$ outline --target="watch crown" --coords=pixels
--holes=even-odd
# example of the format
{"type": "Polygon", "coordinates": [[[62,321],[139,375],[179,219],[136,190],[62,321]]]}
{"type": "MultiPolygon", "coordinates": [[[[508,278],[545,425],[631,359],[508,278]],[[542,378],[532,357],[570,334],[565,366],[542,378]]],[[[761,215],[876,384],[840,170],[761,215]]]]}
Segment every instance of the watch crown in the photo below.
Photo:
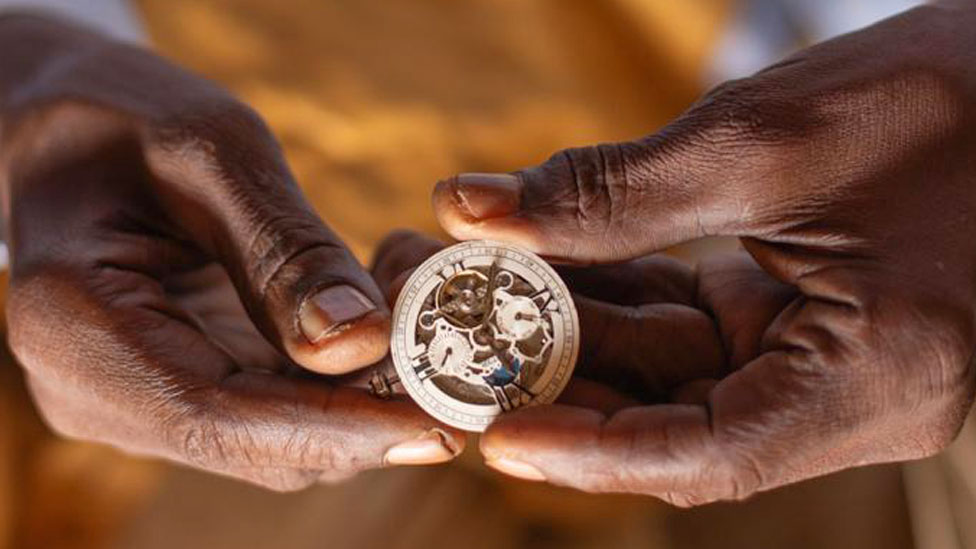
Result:
{"type": "Polygon", "coordinates": [[[392,386],[400,380],[396,375],[389,376],[383,372],[379,367],[373,371],[369,381],[369,391],[374,396],[383,399],[387,399],[391,398],[393,391],[392,386]]]}

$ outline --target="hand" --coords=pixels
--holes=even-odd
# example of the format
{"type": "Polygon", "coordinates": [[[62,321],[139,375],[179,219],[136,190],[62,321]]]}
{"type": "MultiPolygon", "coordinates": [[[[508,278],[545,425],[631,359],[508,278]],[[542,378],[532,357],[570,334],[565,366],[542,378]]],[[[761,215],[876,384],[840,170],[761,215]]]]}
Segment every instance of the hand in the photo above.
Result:
{"type": "MultiPolygon", "coordinates": [[[[433,198],[441,224],[457,239],[490,238],[513,241],[551,258],[580,263],[624,261],[691,239],[715,235],[738,235],[752,259],[734,258],[703,266],[698,273],[697,306],[714,317],[725,351],[721,377],[698,397],[608,412],[570,406],[535,408],[500,418],[486,433],[480,444],[487,459],[517,466],[526,475],[592,491],[624,491],[651,494],[683,506],[746,497],[756,492],[848,467],[924,457],[940,451],[954,438],[971,406],[976,298],[976,68],[976,8],[965,2],[945,2],[916,9],[866,29],[808,49],[750,78],[723,85],[658,134],[637,141],[562,151],[541,165],[509,175],[464,175],[439,183],[433,198]]],[[[651,370],[666,366],[649,356],[645,366],[651,370]]]]}
{"type": "Polygon", "coordinates": [[[164,457],[286,491],[385,464],[446,461],[458,454],[462,440],[408,402],[379,402],[364,392],[307,373],[342,374],[378,361],[388,350],[389,312],[375,283],[304,200],[273,137],[258,116],[217,87],[150,54],[59,23],[30,17],[0,19],[0,98],[3,105],[0,162],[12,264],[12,281],[7,312],[11,347],[26,370],[38,406],[50,424],[65,435],[114,444],[125,450],[164,457]]]}
{"type": "MultiPolygon", "coordinates": [[[[582,336],[579,361],[572,380],[559,398],[559,403],[585,407],[609,413],[646,403],[666,402],[671,399],[695,401],[724,373],[723,343],[708,312],[697,309],[700,288],[694,272],[682,263],[664,256],[650,256],[622,264],[582,268],[555,266],[571,290],[579,313],[582,336]]],[[[378,247],[371,273],[390,302],[394,302],[407,279],[418,265],[445,246],[442,242],[411,231],[400,231],[390,234],[378,247]]],[[[717,271],[708,286],[718,286],[718,293],[706,289],[702,296],[717,309],[736,302],[740,289],[752,291],[740,282],[750,282],[751,272],[759,269],[746,257],[720,259],[716,264],[728,267],[717,271]]],[[[739,316],[730,330],[745,333],[755,329],[769,311],[758,310],[739,316]]],[[[792,298],[795,293],[788,285],[773,283],[766,289],[773,305],[792,298]]],[[[503,469],[514,467],[523,473],[525,468],[493,458],[488,464],[503,469]]]]}

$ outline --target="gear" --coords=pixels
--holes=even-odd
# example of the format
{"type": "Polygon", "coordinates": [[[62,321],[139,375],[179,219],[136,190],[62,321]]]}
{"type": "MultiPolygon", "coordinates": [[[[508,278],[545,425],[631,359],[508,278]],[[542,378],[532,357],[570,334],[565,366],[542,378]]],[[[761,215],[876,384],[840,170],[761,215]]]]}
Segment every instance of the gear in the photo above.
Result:
{"type": "Polygon", "coordinates": [[[465,270],[454,275],[442,284],[436,295],[436,305],[439,311],[455,326],[468,329],[473,328],[481,324],[485,316],[489,311],[489,304],[486,299],[488,292],[488,281],[484,274],[473,270],[465,270]]]}

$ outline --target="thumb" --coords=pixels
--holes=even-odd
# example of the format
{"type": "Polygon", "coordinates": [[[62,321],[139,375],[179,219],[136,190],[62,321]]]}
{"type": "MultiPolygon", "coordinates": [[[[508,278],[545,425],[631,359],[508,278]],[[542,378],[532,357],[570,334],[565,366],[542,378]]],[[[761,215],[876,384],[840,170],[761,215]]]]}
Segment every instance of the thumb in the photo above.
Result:
{"type": "Polygon", "coordinates": [[[752,229],[750,212],[762,212],[773,198],[770,177],[783,171],[776,169],[775,131],[764,123],[765,112],[775,113],[776,105],[759,107],[743,98],[742,83],[722,87],[661,132],[639,140],[563,150],[540,165],[509,174],[462,174],[437,183],[433,197],[434,209],[442,226],[456,239],[495,239],[517,243],[542,255],[571,262],[618,261],[638,257],[684,241],[716,234],[738,235],[752,229]]]}
{"type": "Polygon", "coordinates": [[[354,256],[309,206],[281,156],[276,144],[260,122],[245,122],[241,131],[223,131],[206,141],[213,147],[198,147],[194,141],[150,149],[148,160],[158,180],[155,186],[168,214],[196,243],[225,267],[252,322],[273,345],[302,367],[322,373],[339,374],[377,362],[387,353],[389,340],[389,313],[379,289],[354,256]]]}

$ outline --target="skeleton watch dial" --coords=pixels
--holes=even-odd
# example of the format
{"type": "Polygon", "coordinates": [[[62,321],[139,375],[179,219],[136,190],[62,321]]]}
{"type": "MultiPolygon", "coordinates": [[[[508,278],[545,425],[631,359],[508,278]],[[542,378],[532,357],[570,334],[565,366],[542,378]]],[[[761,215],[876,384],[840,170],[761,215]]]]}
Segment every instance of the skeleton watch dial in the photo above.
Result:
{"type": "Polygon", "coordinates": [[[553,402],[567,383],[575,365],[579,346],[579,322],[569,291],[552,268],[536,255],[511,245],[484,241],[470,241],[446,248],[423,263],[407,281],[395,305],[391,351],[396,374],[374,376],[373,391],[388,392],[392,384],[401,383],[411,397],[431,415],[448,424],[471,431],[483,431],[497,415],[524,406],[553,402]]]}

